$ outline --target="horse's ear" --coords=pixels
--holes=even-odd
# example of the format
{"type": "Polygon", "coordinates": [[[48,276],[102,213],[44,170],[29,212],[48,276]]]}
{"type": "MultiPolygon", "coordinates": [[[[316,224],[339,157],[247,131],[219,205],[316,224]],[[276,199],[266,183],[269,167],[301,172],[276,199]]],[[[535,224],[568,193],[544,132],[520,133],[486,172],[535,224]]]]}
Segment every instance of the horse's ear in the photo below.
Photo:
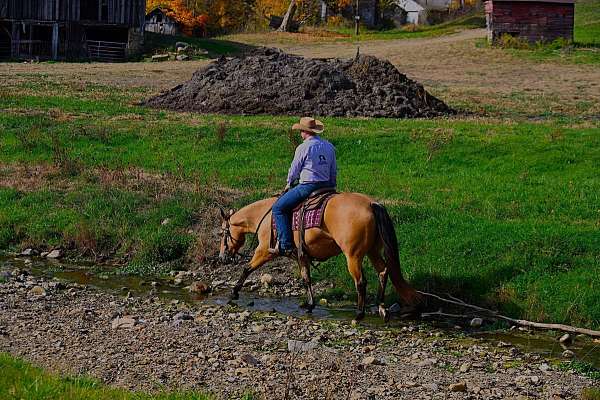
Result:
{"type": "Polygon", "coordinates": [[[234,209],[230,209],[229,212],[229,217],[234,216],[232,215],[236,212],[235,211],[234,209]]]}
{"type": "Polygon", "coordinates": [[[223,208],[219,207],[220,214],[222,219],[227,221],[228,217],[226,213],[223,208]]]}

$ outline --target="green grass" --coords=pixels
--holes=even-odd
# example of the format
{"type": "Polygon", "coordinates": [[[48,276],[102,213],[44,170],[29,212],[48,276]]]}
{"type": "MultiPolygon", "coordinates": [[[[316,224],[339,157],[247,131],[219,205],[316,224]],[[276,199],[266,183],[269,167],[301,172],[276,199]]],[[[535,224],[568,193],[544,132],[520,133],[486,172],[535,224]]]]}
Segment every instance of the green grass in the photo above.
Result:
{"type": "Polygon", "coordinates": [[[191,57],[194,58],[215,58],[222,55],[233,55],[238,53],[248,46],[242,44],[220,39],[205,38],[181,36],[162,35],[150,32],[146,32],[145,36],[144,53],[144,57],[149,57],[155,54],[159,54],[169,52],[176,52],[176,42],[185,42],[192,46],[192,48],[206,50],[209,54],[205,56],[191,57]]]}
{"type": "Polygon", "coordinates": [[[575,360],[568,362],[562,362],[559,366],[560,369],[566,371],[572,371],[586,376],[595,381],[600,381],[600,370],[591,364],[577,360],[575,360]]]}
{"type": "Polygon", "coordinates": [[[121,389],[108,387],[93,379],[85,377],[63,377],[48,373],[25,362],[4,353],[0,353],[0,399],[55,400],[78,399],[101,400],[107,399],[132,400],[207,400],[213,397],[196,392],[167,392],[155,394],[148,394],[140,392],[132,392],[121,389]]]}
{"type": "Polygon", "coordinates": [[[575,19],[574,40],[576,44],[583,46],[600,46],[600,0],[577,0],[575,12],[575,19]]]}
{"type": "Polygon", "coordinates": [[[354,27],[327,28],[331,31],[349,36],[349,40],[385,40],[398,39],[419,38],[434,37],[446,35],[458,32],[462,30],[469,29],[481,28],[485,27],[485,17],[479,13],[467,15],[441,24],[417,26],[412,30],[406,30],[401,28],[373,30],[362,27],[358,39],[354,34],[354,27]]]}
{"type": "Polygon", "coordinates": [[[587,388],[583,390],[581,394],[581,399],[584,400],[600,400],[600,388],[587,388]]]}
{"type": "MultiPolygon", "coordinates": [[[[514,316],[600,327],[600,235],[597,228],[600,217],[600,179],[596,171],[600,161],[600,124],[573,118],[551,119],[545,122],[469,119],[410,120],[326,118],[326,137],[336,145],[339,159],[339,190],[364,192],[386,203],[396,223],[404,272],[412,283],[420,289],[451,293],[468,301],[495,306],[514,316]]],[[[292,152],[287,132],[295,118],[263,116],[206,116],[159,111],[132,105],[139,92],[94,85],[93,92],[70,91],[67,85],[58,94],[46,77],[37,77],[17,84],[0,96],[0,132],[0,166],[47,165],[57,169],[38,187],[18,189],[8,184],[0,188],[0,248],[18,249],[26,245],[60,245],[88,254],[104,252],[130,261],[126,271],[141,273],[162,272],[157,266],[178,262],[198,251],[195,234],[187,233],[192,228],[211,230],[217,227],[216,203],[240,206],[282,188],[292,152]],[[133,169],[162,177],[161,184],[107,180],[105,174],[133,169]],[[214,196],[217,186],[233,188],[244,196],[214,196]],[[217,134],[217,125],[225,121],[228,130],[222,141],[217,134]],[[197,218],[202,213],[214,212],[213,219],[197,218]]],[[[315,273],[316,278],[333,280],[339,292],[354,296],[354,288],[341,256],[322,265],[315,273]]],[[[372,294],[376,286],[372,268],[366,268],[372,294]]]]}

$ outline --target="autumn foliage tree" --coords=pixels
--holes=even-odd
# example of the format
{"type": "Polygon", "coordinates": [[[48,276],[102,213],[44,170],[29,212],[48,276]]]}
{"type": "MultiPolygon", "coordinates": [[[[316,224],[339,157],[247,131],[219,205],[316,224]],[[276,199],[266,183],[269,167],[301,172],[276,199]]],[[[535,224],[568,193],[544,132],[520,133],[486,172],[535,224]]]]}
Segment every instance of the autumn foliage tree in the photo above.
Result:
{"type": "Polygon", "coordinates": [[[149,12],[158,7],[164,10],[167,16],[178,23],[183,34],[190,36],[199,30],[204,32],[206,28],[209,19],[207,14],[199,12],[190,7],[182,0],[147,0],[146,7],[146,11],[149,12]]]}

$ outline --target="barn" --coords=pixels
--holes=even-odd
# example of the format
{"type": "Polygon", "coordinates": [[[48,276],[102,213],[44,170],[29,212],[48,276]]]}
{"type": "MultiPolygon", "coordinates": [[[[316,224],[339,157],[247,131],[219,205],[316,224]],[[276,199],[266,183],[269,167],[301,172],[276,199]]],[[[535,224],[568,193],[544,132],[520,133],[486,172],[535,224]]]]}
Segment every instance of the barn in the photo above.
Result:
{"type": "Polygon", "coordinates": [[[156,7],[146,15],[145,31],[167,35],[179,35],[180,31],[178,23],[168,15],[170,10],[156,7]]]}
{"type": "Polygon", "coordinates": [[[87,59],[101,61],[121,61],[141,51],[143,45],[145,17],[145,0],[0,0],[0,58],[25,59],[37,58],[41,59],[62,60],[87,59]]]}
{"type": "Polygon", "coordinates": [[[486,17],[488,33],[488,39],[491,43],[495,43],[504,35],[508,35],[522,39],[530,43],[543,42],[550,42],[560,38],[572,41],[574,24],[574,0],[488,0],[485,4],[486,17]]]}

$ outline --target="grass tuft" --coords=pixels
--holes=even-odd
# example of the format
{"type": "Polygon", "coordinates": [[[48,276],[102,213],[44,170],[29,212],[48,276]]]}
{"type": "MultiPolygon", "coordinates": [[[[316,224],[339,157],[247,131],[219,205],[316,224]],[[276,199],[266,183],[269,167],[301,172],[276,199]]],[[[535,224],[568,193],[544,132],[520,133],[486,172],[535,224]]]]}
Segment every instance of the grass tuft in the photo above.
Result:
{"type": "Polygon", "coordinates": [[[71,399],[110,400],[116,399],[123,400],[210,400],[211,396],[197,392],[162,392],[155,394],[148,394],[140,392],[132,392],[107,386],[94,379],[85,376],[63,377],[48,373],[25,362],[4,353],[0,353],[0,398],[7,399],[54,400],[71,399]]]}

